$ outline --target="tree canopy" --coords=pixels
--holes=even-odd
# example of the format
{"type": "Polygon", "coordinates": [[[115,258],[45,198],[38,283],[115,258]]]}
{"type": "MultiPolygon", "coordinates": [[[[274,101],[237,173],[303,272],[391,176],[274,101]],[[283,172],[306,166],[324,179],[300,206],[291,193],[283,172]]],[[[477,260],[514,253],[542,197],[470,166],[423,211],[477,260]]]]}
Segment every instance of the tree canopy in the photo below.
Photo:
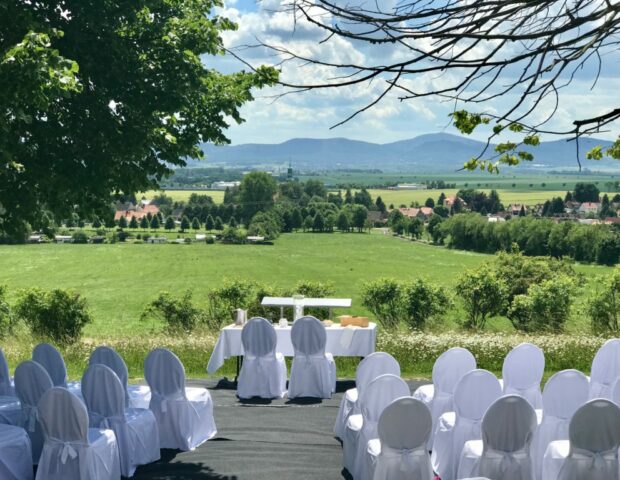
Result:
{"type": "Polygon", "coordinates": [[[223,74],[205,65],[206,55],[219,55],[225,52],[220,33],[236,29],[234,23],[213,13],[213,8],[224,6],[220,0],[146,0],[132,1],[52,0],[45,3],[10,0],[0,3],[0,233],[13,234],[23,231],[26,221],[36,226],[42,208],[65,217],[76,204],[82,213],[103,211],[112,192],[132,193],[156,187],[172,166],[183,166],[187,157],[201,158],[200,142],[228,143],[224,132],[230,121],[241,122],[240,107],[252,99],[252,89],[272,84],[278,79],[276,69],[261,66],[250,72],[223,74]]]}

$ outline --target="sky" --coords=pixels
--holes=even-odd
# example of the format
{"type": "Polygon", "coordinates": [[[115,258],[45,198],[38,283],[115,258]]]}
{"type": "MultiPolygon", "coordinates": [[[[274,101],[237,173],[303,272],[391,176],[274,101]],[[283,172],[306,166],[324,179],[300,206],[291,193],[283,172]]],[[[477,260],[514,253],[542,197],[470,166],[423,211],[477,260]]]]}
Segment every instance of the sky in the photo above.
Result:
{"type": "MultiPolygon", "coordinates": [[[[242,108],[241,112],[246,122],[240,125],[233,124],[227,132],[232,144],[255,143],[279,143],[294,138],[325,138],[342,137],[379,143],[386,143],[415,137],[422,134],[441,132],[460,134],[450,123],[449,114],[454,108],[454,103],[435,98],[400,101],[397,94],[386,97],[382,102],[341,126],[330,128],[373,100],[387,86],[383,80],[369,85],[285,94],[283,86],[254,91],[255,100],[242,108]]],[[[244,48],[248,46],[256,46],[259,40],[272,45],[285,46],[303,54],[337,63],[348,62],[375,64],[402,59],[408,53],[395,47],[359,45],[336,36],[322,43],[325,33],[304,21],[295,22],[290,14],[281,11],[281,0],[227,0],[225,7],[215,12],[236,22],[240,28],[234,32],[225,32],[223,36],[226,47],[232,49],[254,66],[279,64],[279,58],[270,50],[263,48],[244,48]]],[[[620,55],[607,55],[597,86],[592,90],[592,80],[597,67],[593,61],[587,64],[569,87],[562,91],[558,112],[547,127],[566,130],[574,119],[605,113],[612,106],[618,106],[617,79],[620,74],[620,55]]],[[[321,66],[284,63],[281,67],[281,79],[290,83],[325,82],[334,75],[333,71],[321,66]]],[[[248,68],[231,56],[202,58],[206,66],[228,73],[248,68]]],[[[440,85],[450,80],[450,76],[430,74],[406,79],[407,85],[417,89],[440,85]]],[[[514,97],[505,97],[482,106],[485,111],[496,113],[506,111],[514,97]]],[[[534,118],[542,119],[551,107],[549,102],[537,108],[534,118]]],[[[620,131],[617,124],[611,132],[597,134],[597,138],[615,139],[620,131]]],[[[473,138],[486,139],[488,131],[475,132],[473,138]]]]}

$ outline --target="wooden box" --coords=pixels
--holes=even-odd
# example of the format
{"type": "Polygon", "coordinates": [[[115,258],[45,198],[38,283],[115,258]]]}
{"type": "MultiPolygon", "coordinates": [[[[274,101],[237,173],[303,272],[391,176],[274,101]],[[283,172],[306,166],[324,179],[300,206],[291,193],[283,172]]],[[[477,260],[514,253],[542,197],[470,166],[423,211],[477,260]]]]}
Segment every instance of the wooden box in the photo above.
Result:
{"type": "Polygon", "coordinates": [[[341,316],[337,317],[339,319],[341,326],[345,327],[349,325],[361,327],[369,327],[369,321],[368,317],[364,317],[345,315],[341,316]]]}

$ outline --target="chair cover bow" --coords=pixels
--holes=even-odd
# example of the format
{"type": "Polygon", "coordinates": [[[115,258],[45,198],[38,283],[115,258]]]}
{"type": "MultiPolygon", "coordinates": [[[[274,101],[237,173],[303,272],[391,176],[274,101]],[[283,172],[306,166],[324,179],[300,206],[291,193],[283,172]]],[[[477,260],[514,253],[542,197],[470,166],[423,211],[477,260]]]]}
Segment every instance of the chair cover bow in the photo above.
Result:
{"type": "Polygon", "coordinates": [[[90,411],[90,414],[93,420],[93,423],[99,427],[97,428],[104,429],[113,429],[113,424],[118,423],[125,423],[125,417],[120,415],[105,416],[99,413],[90,411]]]}
{"type": "Polygon", "coordinates": [[[585,460],[590,459],[591,463],[590,468],[594,470],[600,470],[605,468],[608,462],[612,462],[617,461],[617,451],[615,448],[610,450],[599,452],[594,452],[574,447],[572,452],[572,456],[576,459],[581,459],[585,460]]]}
{"type": "Polygon", "coordinates": [[[69,457],[74,460],[77,456],[77,452],[70,442],[63,442],[62,444],[62,448],[59,453],[59,457],[60,459],[62,464],[65,464],[69,457]]]}
{"type": "Polygon", "coordinates": [[[526,448],[510,452],[502,451],[489,448],[483,455],[490,459],[499,460],[500,462],[500,473],[503,475],[517,467],[521,461],[528,459],[528,453],[526,448]]]}
{"type": "Polygon", "coordinates": [[[29,432],[35,432],[36,423],[39,417],[38,408],[39,407],[27,404],[23,404],[23,410],[25,418],[25,424],[29,432]]]}
{"type": "Polygon", "coordinates": [[[421,462],[416,460],[421,459],[428,455],[424,445],[411,449],[395,449],[388,446],[382,446],[382,450],[381,454],[386,460],[390,460],[400,458],[400,466],[399,468],[401,472],[408,472],[413,473],[421,468],[421,462]]]}

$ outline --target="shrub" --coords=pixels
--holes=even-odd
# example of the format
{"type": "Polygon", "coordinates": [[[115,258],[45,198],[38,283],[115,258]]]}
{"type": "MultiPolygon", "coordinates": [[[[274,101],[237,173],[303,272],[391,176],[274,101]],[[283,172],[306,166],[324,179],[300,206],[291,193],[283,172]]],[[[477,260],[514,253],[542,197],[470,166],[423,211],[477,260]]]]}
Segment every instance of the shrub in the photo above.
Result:
{"type": "Polygon", "coordinates": [[[148,305],[141,316],[141,320],[153,317],[164,321],[166,325],[166,329],[170,334],[175,334],[193,331],[198,324],[204,319],[204,312],[193,304],[192,299],[192,292],[188,290],[180,297],[175,297],[168,292],[160,292],[157,298],[148,305]]]}
{"type": "Polygon", "coordinates": [[[609,276],[600,282],[601,288],[597,290],[593,296],[588,301],[586,309],[591,322],[591,327],[595,333],[617,333],[620,329],[620,324],[619,320],[620,312],[620,271],[616,270],[609,276]]]}
{"type": "Polygon", "coordinates": [[[247,232],[245,229],[228,226],[224,230],[222,234],[222,243],[231,244],[245,244],[247,239],[247,232]]]}
{"type": "Polygon", "coordinates": [[[514,327],[518,330],[529,332],[542,331],[562,332],[570,314],[574,285],[573,280],[567,276],[562,275],[555,278],[531,285],[528,290],[526,295],[516,295],[509,311],[508,316],[514,327]]]}
{"type": "Polygon", "coordinates": [[[403,317],[406,324],[413,329],[423,329],[431,317],[445,313],[451,307],[451,301],[446,291],[442,288],[434,285],[422,279],[418,279],[402,286],[402,301],[403,317]]]}
{"type": "Polygon", "coordinates": [[[507,290],[505,283],[488,265],[483,265],[476,269],[467,271],[459,277],[456,288],[456,295],[461,298],[465,310],[467,314],[467,318],[463,323],[464,327],[477,330],[481,330],[485,327],[487,319],[492,316],[496,315],[502,311],[505,301],[507,290]]]}
{"type": "Polygon", "coordinates": [[[393,329],[397,327],[400,321],[401,307],[401,286],[399,282],[393,279],[387,278],[382,278],[375,281],[368,282],[363,285],[361,295],[362,305],[369,309],[384,329],[393,329]]]}
{"type": "Polygon", "coordinates": [[[15,308],[17,316],[25,322],[31,329],[33,334],[39,336],[50,339],[61,344],[68,344],[76,342],[80,337],[85,325],[92,322],[92,318],[88,308],[86,300],[77,293],[68,290],[56,289],[49,291],[44,291],[36,288],[32,288],[21,293],[15,308]]]}
{"type": "Polygon", "coordinates": [[[72,235],[73,243],[76,244],[87,244],[88,242],[89,237],[88,236],[85,232],[81,231],[77,231],[72,235]]]}
{"type": "Polygon", "coordinates": [[[0,338],[4,337],[12,329],[13,323],[13,316],[11,308],[9,304],[6,300],[6,293],[7,287],[3,285],[0,285],[0,338]]]}
{"type": "Polygon", "coordinates": [[[255,284],[251,281],[232,279],[224,279],[219,287],[212,289],[207,294],[208,303],[206,315],[207,326],[213,330],[218,330],[223,323],[227,323],[234,320],[234,312],[236,308],[250,309],[255,299],[255,284]]]}
{"type": "Polygon", "coordinates": [[[205,240],[206,242],[206,244],[213,244],[215,243],[215,239],[214,236],[207,236],[205,240]]]}
{"type": "MultiPolygon", "coordinates": [[[[309,281],[300,281],[295,286],[294,291],[290,294],[300,294],[310,298],[323,298],[328,297],[334,294],[334,286],[331,282],[309,281]]],[[[324,319],[328,317],[329,313],[329,308],[308,308],[303,312],[308,315],[312,315],[320,319],[324,319]]]]}

